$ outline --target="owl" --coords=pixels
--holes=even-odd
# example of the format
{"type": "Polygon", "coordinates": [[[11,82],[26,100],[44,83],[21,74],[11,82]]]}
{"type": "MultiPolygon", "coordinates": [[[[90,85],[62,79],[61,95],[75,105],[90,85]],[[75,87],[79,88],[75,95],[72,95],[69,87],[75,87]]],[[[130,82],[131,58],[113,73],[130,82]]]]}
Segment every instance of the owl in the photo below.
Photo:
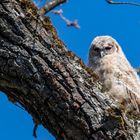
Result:
{"type": "Polygon", "coordinates": [[[122,106],[129,112],[140,115],[140,80],[137,74],[128,61],[123,52],[120,46],[115,39],[114,39],[110,36],[97,36],[92,42],[89,50],[88,65],[88,66],[92,68],[94,72],[98,75],[100,80],[103,84],[104,91],[114,100],[120,105],[122,106]]]}

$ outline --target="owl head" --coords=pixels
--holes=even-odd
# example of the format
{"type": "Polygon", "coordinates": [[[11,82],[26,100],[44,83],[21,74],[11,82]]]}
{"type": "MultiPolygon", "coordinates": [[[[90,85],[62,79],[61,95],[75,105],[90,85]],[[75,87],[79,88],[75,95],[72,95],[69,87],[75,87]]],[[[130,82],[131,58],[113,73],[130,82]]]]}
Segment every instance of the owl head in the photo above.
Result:
{"type": "Polygon", "coordinates": [[[116,52],[118,52],[119,48],[119,46],[117,42],[112,37],[108,36],[98,36],[92,41],[90,49],[89,53],[90,51],[90,56],[98,58],[102,58],[108,55],[110,55],[116,52]]]}

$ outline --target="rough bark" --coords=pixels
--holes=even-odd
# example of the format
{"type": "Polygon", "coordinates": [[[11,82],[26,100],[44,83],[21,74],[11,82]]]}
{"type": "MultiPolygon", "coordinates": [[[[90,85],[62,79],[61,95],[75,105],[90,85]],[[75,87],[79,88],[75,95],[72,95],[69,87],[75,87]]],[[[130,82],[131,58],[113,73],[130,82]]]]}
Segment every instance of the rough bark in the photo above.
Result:
{"type": "Polygon", "coordinates": [[[41,124],[46,128],[59,140],[123,140],[140,139],[139,135],[140,127],[136,124],[133,127],[127,124],[136,122],[136,118],[127,119],[127,123],[124,118],[121,110],[117,109],[111,99],[107,95],[103,93],[101,84],[98,80],[97,76],[83,64],[81,60],[71,52],[66,49],[64,44],[57,36],[57,34],[48,17],[46,17],[41,21],[37,13],[37,8],[28,0],[0,0],[0,90],[4,92],[13,103],[17,102],[23,106],[28,113],[30,113],[36,125],[41,124]]]}

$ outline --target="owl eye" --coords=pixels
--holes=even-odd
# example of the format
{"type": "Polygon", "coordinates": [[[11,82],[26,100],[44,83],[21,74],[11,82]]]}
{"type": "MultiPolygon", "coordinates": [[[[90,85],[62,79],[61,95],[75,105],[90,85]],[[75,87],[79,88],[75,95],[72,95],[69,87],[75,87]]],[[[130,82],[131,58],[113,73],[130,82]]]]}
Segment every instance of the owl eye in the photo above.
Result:
{"type": "Polygon", "coordinates": [[[111,50],[112,47],[109,47],[109,46],[104,49],[108,50],[111,50]]]}
{"type": "Polygon", "coordinates": [[[101,50],[98,48],[94,48],[94,51],[99,52],[101,50]]]}

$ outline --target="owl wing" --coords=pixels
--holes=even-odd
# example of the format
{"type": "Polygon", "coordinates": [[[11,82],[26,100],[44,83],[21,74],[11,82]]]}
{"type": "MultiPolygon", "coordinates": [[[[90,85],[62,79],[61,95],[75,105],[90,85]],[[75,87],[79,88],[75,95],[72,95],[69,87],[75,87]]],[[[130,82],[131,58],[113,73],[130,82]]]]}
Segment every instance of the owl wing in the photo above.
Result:
{"type": "Polygon", "coordinates": [[[117,87],[116,91],[118,92],[114,92],[118,95],[120,96],[117,97],[119,102],[126,108],[126,111],[131,113],[140,115],[140,93],[137,92],[130,88],[128,84],[124,83],[122,80],[118,80],[116,81],[117,87]]]}
{"type": "Polygon", "coordinates": [[[130,110],[131,112],[131,110],[135,112],[134,115],[135,113],[140,115],[140,95],[131,89],[127,86],[125,86],[127,94],[126,101],[126,102],[128,105],[128,107],[131,107],[127,109],[130,110]]]}

